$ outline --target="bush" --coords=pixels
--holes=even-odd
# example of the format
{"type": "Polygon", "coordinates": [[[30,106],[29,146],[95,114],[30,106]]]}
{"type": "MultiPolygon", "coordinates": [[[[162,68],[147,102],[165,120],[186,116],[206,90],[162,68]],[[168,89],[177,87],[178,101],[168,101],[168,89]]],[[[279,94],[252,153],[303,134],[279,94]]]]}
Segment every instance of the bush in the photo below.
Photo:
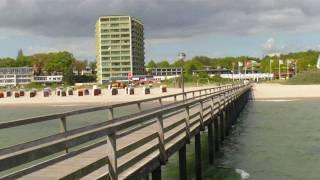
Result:
{"type": "Polygon", "coordinates": [[[308,71],[310,72],[305,72],[301,73],[294,77],[290,79],[283,82],[282,83],[282,84],[293,85],[301,85],[316,84],[320,84],[320,71],[308,71]]]}

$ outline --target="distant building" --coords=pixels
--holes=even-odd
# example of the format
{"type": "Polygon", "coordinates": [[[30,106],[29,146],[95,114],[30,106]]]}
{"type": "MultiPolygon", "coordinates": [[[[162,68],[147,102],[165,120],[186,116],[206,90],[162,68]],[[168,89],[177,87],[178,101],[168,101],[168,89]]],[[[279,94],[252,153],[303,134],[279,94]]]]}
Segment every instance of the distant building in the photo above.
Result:
{"type": "Polygon", "coordinates": [[[34,76],[32,80],[32,82],[39,83],[61,83],[63,80],[63,76],[61,75],[53,75],[51,76],[34,76]]]}
{"type": "Polygon", "coordinates": [[[232,71],[228,69],[224,69],[223,67],[223,69],[219,68],[218,69],[214,69],[210,66],[205,66],[204,69],[200,70],[194,70],[192,71],[194,76],[195,75],[196,75],[200,73],[206,73],[209,75],[207,76],[212,76],[224,74],[229,74],[231,73],[232,75],[232,71]]]}
{"type": "Polygon", "coordinates": [[[0,68],[0,86],[12,86],[29,84],[31,82],[33,75],[33,71],[32,67],[7,67],[5,68],[0,68]]]}
{"type": "Polygon", "coordinates": [[[266,57],[268,56],[269,57],[280,57],[281,55],[281,53],[269,53],[271,54],[267,54],[266,57]]]}
{"type": "Polygon", "coordinates": [[[77,70],[73,70],[73,73],[76,75],[92,75],[93,70],[92,70],[90,66],[85,66],[87,67],[79,72],[77,70]]]}
{"type": "Polygon", "coordinates": [[[4,68],[0,68],[0,86],[4,87],[9,86],[26,85],[30,83],[30,82],[43,83],[61,83],[63,79],[63,75],[58,75],[50,76],[52,75],[46,76],[34,76],[33,73],[33,68],[31,67],[8,67],[4,68]]]}
{"type": "Polygon", "coordinates": [[[112,80],[128,80],[128,73],[132,73],[134,75],[145,75],[144,66],[144,26],[142,22],[134,17],[122,15],[113,15],[111,16],[102,16],[97,20],[96,25],[96,41],[97,75],[97,81],[102,84],[110,82],[112,80]]]}
{"type": "Polygon", "coordinates": [[[162,80],[175,78],[180,76],[182,72],[182,69],[179,67],[169,67],[165,68],[148,68],[146,69],[149,75],[151,75],[156,79],[162,80]]]}

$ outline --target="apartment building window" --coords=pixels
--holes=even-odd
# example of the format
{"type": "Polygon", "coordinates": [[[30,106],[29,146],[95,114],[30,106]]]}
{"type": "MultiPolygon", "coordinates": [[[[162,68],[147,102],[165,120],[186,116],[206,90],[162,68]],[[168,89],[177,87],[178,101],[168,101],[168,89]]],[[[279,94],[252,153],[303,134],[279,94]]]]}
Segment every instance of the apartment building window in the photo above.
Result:
{"type": "Polygon", "coordinates": [[[113,55],[117,55],[120,54],[120,51],[111,51],[112,56],[113,55]]]}
{"type": "Polygon", "coordinates": [[[119,38],[121,36],[119,35],[111,35],[111,38],[119,38]]]}
{"type": "Polygon", "coordinates": [[[110,24],[101,24],[101,27],[110,27],[110,24]]]}
{"type": "Polygon", "coordinates": [[[120,43],[120,40],[112,40],[111,42],[112,44],[115,43],[120,43]]]}
{"type": "Polygon", "coordinates": [[[129,32],[129,29],[121,29],[121,32],[129,32]]]}
{"type": "Polygon", "coordinates": [[[110,31],[107,29],[103,29],[102,28],[101,33],[108,33],[110,31]]]}
{"type": "Polygon", "coordinates": [[[103,71],[110,71],[110,68],[102,68],[103,71]]]}
{"type": "Polygon", "coordinates": [[[130,62],[122,62],[121,65],[125,66],[130,65],[130,62]]]}
{"type": "Polygon", "coordinates": [[[120,25],[118,24],[110,24],[111,27],[118,27],[120,25]]]}
{"type": "Polygon", "coordinates": [[[103,40],[102,39],[101,44],[110,44],[112,42],[109,40],[103,40]]]}
{"type": "Polygon", "coordinates": [[[101,38],[110,38],[112,36],[110,35],[101,35],[101,38]]]}
{"type": "Polygon", "coordinates": [[[120,57],[111,57],[111,60],[120,60],[120,57]]]}
{"type": "Polygon", "coordinates": [[[131,41],[127,40],[121,40],[121,43],[129,43],[131,41]]]}
{"type": "Polygon", "coordinates": [[[111,60],[111,58],[109,57],[102,57],[102,60],[111,60]]]}
{"type": "Polygon", "coordinates": [[[118,21],[120,19],[118,18],[110,18],[110,21],[118,21]]]}
{"type": "Polygon", "coordinates": [[[119,32],[119,29],[110,29],[110,32],[119,32]]]}
{"type": "Polygon", "coordinates": [[[120,47],[124,49],[129,49],[131,47],[128,45],[124,45],[120,47]]]}
{"type": "Polygon", "coordinates": [[[130,56],[123,56],[122,55],[121,60],[130,60],[130,56]]]}
{"type": "Polygon", "coordinates": [[[128,37],[131,35],[127,34],[123,34],[122,33],[121,38],[128,37]]]}
{"type": "Polygon", "coordinates": [[[109,55],[111,53],[108,51],[104,51],[100,54],[105,55],[109,55]]]}
{"type": "Polygon", "coordinates": [[[103,22],[109,21],[109,18],[101,18],[100,21],[103,22]]]}
{"type": "Polygon", "coordinates": [[[123,26],[128,26],[130,24],[128,23],[121,23],[118,25],[123,26]]]}
{"type": "Polygon", "coordinates": [[[129,17],[121,17],[120,20],[123,21],[129,20],[129,17]]]}

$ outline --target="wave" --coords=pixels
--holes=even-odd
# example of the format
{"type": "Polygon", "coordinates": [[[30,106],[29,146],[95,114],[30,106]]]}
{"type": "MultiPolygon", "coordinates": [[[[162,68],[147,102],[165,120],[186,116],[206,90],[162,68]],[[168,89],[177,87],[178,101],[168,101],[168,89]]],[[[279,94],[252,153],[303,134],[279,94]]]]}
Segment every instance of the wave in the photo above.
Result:
{"type": "Polygon", "coordinates": [[[242,180],[243,179],[248,179],[250,176],[250,174],[241,169],[235,169],[235,172],[239,174],[240,174],[242,180]]]}

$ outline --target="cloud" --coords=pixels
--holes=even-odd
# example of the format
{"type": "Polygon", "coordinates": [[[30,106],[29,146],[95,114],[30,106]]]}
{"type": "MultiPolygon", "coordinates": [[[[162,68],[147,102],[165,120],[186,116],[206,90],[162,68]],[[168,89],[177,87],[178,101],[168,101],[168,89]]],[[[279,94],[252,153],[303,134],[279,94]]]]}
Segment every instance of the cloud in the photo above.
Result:
{"type": "MultiPolygon", "coordinates": [[[[0,30],[5,29],[8,33],[12,31],[32,37],[44,37],[48,38],[48,46],[52,43],[61,48],[78,50],[81,52],[87,52],[87,49],[93,49],[84,47],[87,43],[82,39],[87,39],[90,45],[94,43],[94,25],[99,15],[116,14],[128,14],[137,17],[143,21],[145,25],[145,35],[149,42],[162,42],[180,39],[192,38],[200,35],[221,34],[226,35],[241,36],[269,32],[289,32],[294,31],[303,32],[307,32],[311,31],[315,32],[320,30],[320,1],[316,0],[257,0],[255,1],[249,0],[165,0],[60,0],[0,0],[0,30]],[[65,44],[55,44],[61,40],[55,39],[65,39],[65,44]],[[72,40],[81,44],[70,43],[66,42],[72,40]]],[[[95,54],[92,50],[91,54],[95,54]]]]}

